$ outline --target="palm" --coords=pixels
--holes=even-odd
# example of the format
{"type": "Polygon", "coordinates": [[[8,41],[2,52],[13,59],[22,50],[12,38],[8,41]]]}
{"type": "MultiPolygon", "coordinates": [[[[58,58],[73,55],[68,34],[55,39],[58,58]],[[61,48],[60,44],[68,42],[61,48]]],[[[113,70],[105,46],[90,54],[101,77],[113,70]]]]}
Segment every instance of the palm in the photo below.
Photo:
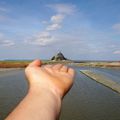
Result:
{"type": "Polygon", "coordinates": [[[73,83],[74,71],[74,70],[65,66],[61,64],[56,64],[58,65],[46,65],[41,67],[39,66],[32,66],[28,67],[28,69],[26,73],[27,73],[27,75],[29,82],[33,84],[33,83],[37,85],[38,87],[38,85],[42,88],[46,88],[51,89],[51,88],[58,91],[61,96],[64,96],[66,93],[71,87],[73,83]]]}

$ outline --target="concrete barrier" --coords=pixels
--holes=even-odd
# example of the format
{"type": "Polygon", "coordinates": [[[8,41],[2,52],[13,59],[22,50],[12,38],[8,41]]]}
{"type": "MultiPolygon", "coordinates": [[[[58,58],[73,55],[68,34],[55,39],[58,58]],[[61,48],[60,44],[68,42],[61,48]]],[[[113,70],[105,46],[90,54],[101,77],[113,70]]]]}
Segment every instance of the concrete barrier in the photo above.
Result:
{"type": "Polygon", "coordinates": [[[120,93],[120,84],[116,82],[115,82],[109,78],[101,74],[93,72],[94,71],[88,70],[80,70],[80,72],[81,72],[90,78],[103,85],[117,92],[118,93],[120,93]]]}

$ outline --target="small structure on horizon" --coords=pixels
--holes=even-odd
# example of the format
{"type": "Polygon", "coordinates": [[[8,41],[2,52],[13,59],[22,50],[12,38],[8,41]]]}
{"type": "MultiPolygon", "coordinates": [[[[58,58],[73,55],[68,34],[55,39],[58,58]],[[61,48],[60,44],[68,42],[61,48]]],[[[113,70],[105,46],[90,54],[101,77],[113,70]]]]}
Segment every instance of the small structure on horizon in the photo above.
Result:
{"type": "Polygon", "coordinates": [[[57,61],[68,60],[65,56],[64,58],[64,56],[60,51],[59,53],[52,57],[51,60],[57,61]]]}

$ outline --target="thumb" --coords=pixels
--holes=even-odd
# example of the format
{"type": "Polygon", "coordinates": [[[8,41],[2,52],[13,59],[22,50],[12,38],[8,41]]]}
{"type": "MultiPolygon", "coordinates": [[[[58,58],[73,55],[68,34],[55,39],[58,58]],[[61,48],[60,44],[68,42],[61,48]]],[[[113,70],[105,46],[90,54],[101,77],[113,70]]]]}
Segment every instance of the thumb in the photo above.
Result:
{"type": "Polygon", "coordinates": [[[40,66],[42,65],[42,61],[38,59],[35,60],[29,64],[29,67],[34,67],[37,66],[35,67],[40,66]]]}

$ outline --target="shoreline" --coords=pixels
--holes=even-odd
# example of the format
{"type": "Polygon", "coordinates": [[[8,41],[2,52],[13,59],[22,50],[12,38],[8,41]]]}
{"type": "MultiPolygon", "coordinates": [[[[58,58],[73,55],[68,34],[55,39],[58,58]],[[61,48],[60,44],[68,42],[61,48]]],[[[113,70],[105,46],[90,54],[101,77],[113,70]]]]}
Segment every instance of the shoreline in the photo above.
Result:
{"type": "Polygon", "coordinates": [[[23,68],[0,68],[0,72],[13,71],[17,70],[21,70],[23,68]]]}
{"type": "MultiPolygon", "coordinates": [[[[48,64],[58,64],[58,63],[62,64],[75,66],[80,67],[88,67],[103,68],[107,68],[120,69],[120,63],[119,61],[113,62],[108,62],[110,61],[106,62],[108,61],[104,62],[102,62],[98,61],[100,62],[96,62],[92,61],[94,62],[88,61],[86,62],[82,61],[84,62],[80,62],[68,61],[69,60],[65,61],[54,61],[48,60],[44,60],[42,61],[43,65],[48,64]]],[[[15,69],[26,68],[31,61],[0,61],[0,69],[15,69]]]]}

